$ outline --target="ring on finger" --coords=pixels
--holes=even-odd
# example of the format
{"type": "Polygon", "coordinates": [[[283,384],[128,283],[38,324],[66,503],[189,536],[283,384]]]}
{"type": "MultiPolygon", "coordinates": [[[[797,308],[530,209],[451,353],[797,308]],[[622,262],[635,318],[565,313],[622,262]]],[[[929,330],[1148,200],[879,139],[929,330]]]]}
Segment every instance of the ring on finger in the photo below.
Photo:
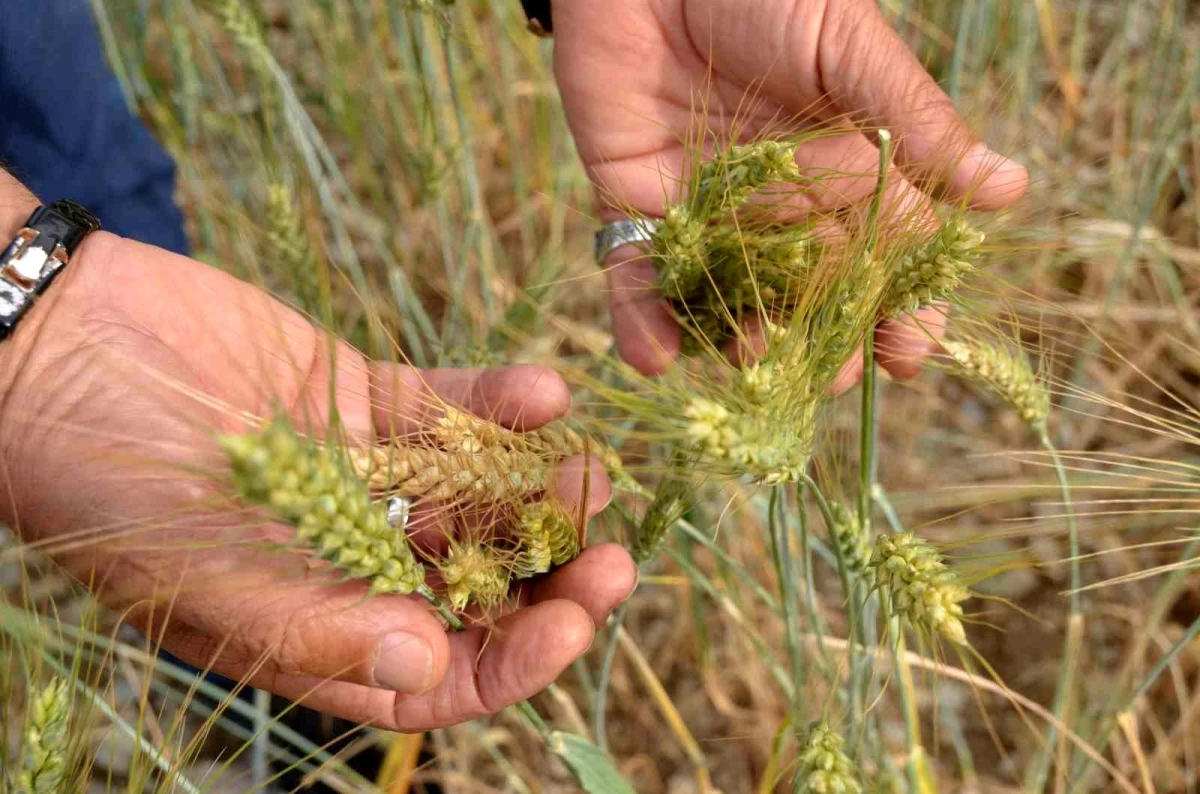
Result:
{"type": "Polygon", "coordinates": [[[602,266],[609,255],[616,249],[628,244],[636,244],[650,242],[661,224],[658,220],[647,218],[623,218],[603,225],[595,234],[594,253],[596,263],[602,266]]]}

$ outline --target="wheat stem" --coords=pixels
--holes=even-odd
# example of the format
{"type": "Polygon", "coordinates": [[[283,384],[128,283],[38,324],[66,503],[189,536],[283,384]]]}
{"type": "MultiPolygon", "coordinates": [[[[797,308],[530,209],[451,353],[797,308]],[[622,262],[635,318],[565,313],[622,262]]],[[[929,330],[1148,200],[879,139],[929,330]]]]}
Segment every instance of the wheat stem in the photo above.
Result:
{"type": "Polygon", "coordinates": [[[592,718],[592,730],[598,746],[603,750],[608,751],[606,728],[608,690],[618,645],[618,634],[623,624],[629,602],[625,601],[615,612],[610,622],[610,635],[604,650],[599,673],[597,678],[592,718]]]}
{"type": "MultiPolygon", "coordinates": [[[[801,692],[804,679],[803,659],[797,639],[796,600],[791,559],[789,531],[778,507],[783,495],[781,487],[777,486],[771,489],[768,508],[768,526],[773,560],[779,585],[780,597],[785,627],[785,635],[795,692],[801,692]]],[[[800,705],[795,695],[791,706],[795,715],[799,715],[800,705]]]]}
{"type": "Polygon", "coordinates": [[[460,632],[465,631],[466,627],[461,620],[432,590],[427,584],[423,583],[417,586],[415,592],[427,601],[447,623],[452,630],[456,632],[460,632]]]}
{"type": "MultiPolygon", "coordinates": [[[[877,432],[875,417],[876,391],[874,334],[871,328],[865,336],[863,344],[863,373],[861,403],[860,430],[859,491],[858,497],[859,518],[864,531],[869,538],[871,531],[871,488],[875,473],[875,451],[877,432]]],[[[879,215],[887,182],[887,173],[891,158],[892,136],[888,129],[878,131],[879,169],[867,223],[866,255],[872,257],[877,241],[879,215]]]]}
{"type": "MultiPolygon", "coordinates": [[[[819,636],[828,633],[826,624],[819,610],[813,569],[812,548],[808,525],[808,515],[802,503],[796,513],[802,551],[806,591],[806,596],[803,600],[808,617],[819,636]]],[[[824,644],[819,644],[819,651],[822,663],[823,673],[828,681],[832,682],[835,671],[827,649],[824,644]]]]}
{"type": "Polygon", "coordinates": [[[619,642],[635,668],[670,729],[680,744],[693,769],[700,794],[707,794],[713,789],[708,771],[707,759],[685,721],[676,708],[669,695],[651,666],[636,644],[622,628],[618,627],[615,632],[619,642]]]}
{"type": "MultiPolygon", "coordinates": [[[[1058,674],[1053,709],[1056,719],[1065,725],[1070,725],[1070,710],[1075,682],[1074,672],[1084,627],[1084,621],[1081,605],[1081,567],[1079,539],[1068,477],[1062,460],[1043,423],[1040,434],[1040,442],[1051,458],[1063,501],[1068,533],[1070,584],[1068,622],[1058,674]]],[[[1042,747],[1026,781],[1027,791],[1042,791],[1046,785],[1056,745],[1059,739],[1056,727],[1051,724],[1047,730],[1046,742],[1042,747]]]]}
{"type": "MultiPolygon", "coordinates": [[[[907,655],[906,644],[899,616],[893,616],[891,620],[894,636],[893,673],[898,683],[900,704],[904,719],[907,756],[905,766],[911,792],[921,793],[936,789],[932,776],[928,774],[926,756],[921,738],[919,717],[915,687],[907,655]]],[[[877,484],[872,486],[872,497],[880,506],[895,533],[906,532],[883,488],[877,484]]]]}

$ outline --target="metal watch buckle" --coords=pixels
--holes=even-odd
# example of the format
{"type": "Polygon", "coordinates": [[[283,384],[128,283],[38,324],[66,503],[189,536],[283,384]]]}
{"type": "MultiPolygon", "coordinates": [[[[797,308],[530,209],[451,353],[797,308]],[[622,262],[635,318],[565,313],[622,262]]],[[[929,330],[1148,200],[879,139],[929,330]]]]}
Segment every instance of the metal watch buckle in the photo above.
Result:
{"type": "Polygon", "coordinates": [[[0,340],[7,336],[36,298],[71,260],[71,250],[89,233],[99,227],[99,222],[86,209],[73,202],[59,201],[36,210],[0,254],[0,340]]]}

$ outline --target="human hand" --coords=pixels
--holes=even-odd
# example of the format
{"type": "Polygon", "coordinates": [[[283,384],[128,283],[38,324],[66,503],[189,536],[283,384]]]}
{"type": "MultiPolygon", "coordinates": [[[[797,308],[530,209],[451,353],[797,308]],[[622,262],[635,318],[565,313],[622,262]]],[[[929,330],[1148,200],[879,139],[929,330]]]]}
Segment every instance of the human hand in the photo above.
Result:
{"type": "MultiPolygon", "coordinates": [[[[923,212],[930,200],[916,185],[935,186],[951,199],[965,199],[979,209],[998,209],[1017,199],[1024,191],[1028,177],[1022,166],[992,153],[974,137],[949,100],[886,21],[873,0],[768,0],[748,5],[744,0],[649,0],[643,3],[555,3],[555,70],[566,113],[582,159],[605,205],[604,220],[611,220],[632,209],[656,218],[664,212],[663,173],[682,174],[686,155],[682,142],[700,107],[707,113],[698,121],[714,131],[750,137],[800,114],[816,122],[846,119],[891,130],[896,139],[895,159],[904,174],[891,176],[888,205],[906,212],[923,212]]],[[[614,335],[622,357],[647,374],[662,372],[680,352],[680,330],[654,287],[654,265],[628,245],[609,255],[614,335]]],[[[802,210],[827,213],[865,200],[873,189],[879,154],[864,128],[847,127],[846,132],[801,146],[796,155],[801,172],[819,176],[833,171],[847,176],[827,180],[801,197],[802,210]]],[[[944,321],[943,312],[930,307],[913,319],[883,322],[874,336],[881,364],[895,377],[913,377],[944,321]]],[[[856,378],[854,359],[837,386],[847,388],[856,378]]]]}
{"type": "MultiPolygon", "coordinates": [[[[213,433],[246,430],[240,415],[265,416],[281,404],[300,422],[325,427],[331,414],[330,381],[336,382],[335,404],[345,431],[366,441],[428,419],[435,400],[464,406],[510,427],[533,428],[564,414],[571,398],[562,380],[548,369],[521,366],[486,370],[420,370],[366,359],[344,344],[335,348],[302,317],[253,287],[201,263],[102,232],[89,237],[68,268],[0,349],[0,459],[6,498],[0,501],[0,520],[48,551],[133,623],[182,659],[347,719],[396,730],[417,731],[476,718],[533,695],[554,680],[591,642],[596,626],[633,589],[637,572],[620,546],[589,547],[578,559],[526,588],[517,607],[494,624],[449,636],[426,604],[414,598],[386,595],[365,599],[366,585],[316,575],[308,558],[268,548],[293,534],[231,507],[223,488],[209,475],[224,464],[213,433]]],[[[553,488],[566,507],[578,509],[585,488],[581,458],[558,467],[553,488]]],[[[590,472],[587,515],[602,510],[611,492],[602,468],[590,472]]]]}

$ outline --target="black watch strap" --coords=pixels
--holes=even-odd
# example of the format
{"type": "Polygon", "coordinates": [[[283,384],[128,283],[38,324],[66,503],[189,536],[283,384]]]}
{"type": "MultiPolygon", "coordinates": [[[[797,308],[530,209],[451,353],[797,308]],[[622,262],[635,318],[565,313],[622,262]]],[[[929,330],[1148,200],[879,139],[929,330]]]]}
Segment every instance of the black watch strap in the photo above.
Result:
{"type": "Polygon", "coordinates": [[[37,209],[0,255],[0,339],[8,337],[23,316],[63,268],[67,266],[82,240],[90,233],[100,228],[100,222],[80,204],[67,200],[60,200],[37,209]]]}
{"type": "Polygon", "coordinates": [[[530,30],[540,36],[550,36],[553,31],[551,11],[551,0],[522,0],[522,5],[528,20],[530,30]]]}

